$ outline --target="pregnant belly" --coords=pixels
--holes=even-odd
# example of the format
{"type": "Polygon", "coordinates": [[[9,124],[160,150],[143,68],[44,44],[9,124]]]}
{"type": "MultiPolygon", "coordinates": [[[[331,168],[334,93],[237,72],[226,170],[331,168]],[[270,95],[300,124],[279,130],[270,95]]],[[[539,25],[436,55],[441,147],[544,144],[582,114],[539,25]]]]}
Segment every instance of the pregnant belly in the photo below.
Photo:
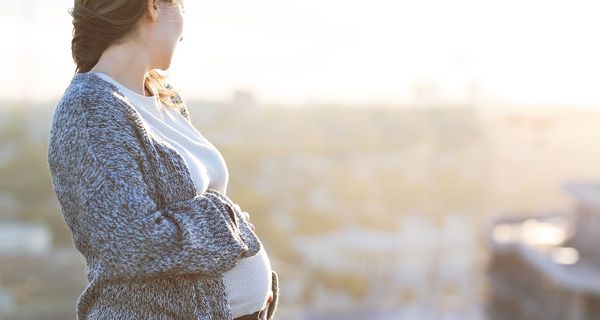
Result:
{"type": "Polygon", "coordinates": [[[234,317],[249,314],[262,309],[265,305],[271,294],[271,267],[269,259],[264,247],[261,247],[257,254],[253,256],[241,259],[235,267],[224,273],[224,280],[228,291],[229,301],[232,311],[234,317]]]}

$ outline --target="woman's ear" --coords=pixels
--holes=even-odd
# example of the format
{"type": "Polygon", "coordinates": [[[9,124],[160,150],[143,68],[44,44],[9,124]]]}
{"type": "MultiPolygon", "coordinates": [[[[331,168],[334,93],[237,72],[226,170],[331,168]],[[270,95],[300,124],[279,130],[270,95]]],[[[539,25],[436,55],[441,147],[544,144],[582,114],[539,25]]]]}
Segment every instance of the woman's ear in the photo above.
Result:
{"type": "Polygon", "coordinates": [[[153,21],[155,21],[158,19],[158,15],[159,11],[158,2],[161,0],[148,0],[147,3],[147,10],[149,18],[153,21]]]}

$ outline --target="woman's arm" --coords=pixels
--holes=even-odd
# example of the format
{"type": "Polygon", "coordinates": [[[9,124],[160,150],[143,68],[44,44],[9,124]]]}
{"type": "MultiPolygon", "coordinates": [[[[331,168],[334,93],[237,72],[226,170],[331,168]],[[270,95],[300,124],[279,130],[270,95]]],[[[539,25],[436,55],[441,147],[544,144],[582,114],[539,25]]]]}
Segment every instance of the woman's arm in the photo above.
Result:
{"type": "Polygon", "coordinates": [[[117,106],[99,106],[97,102],[89,102],[82,98],[72,107],[74,111],[61,113],[55,119],[58,123],[52,127],[49,148],[49,164],[55,191],[66,212],[76,215],[75,236],[84,240],[86,251],[103,266],[103,271],[111,276],[130,278],[147,277],[165,274],[185,274],[192,273],[210,275],[220,274],[234,267],[241,257],[255,254],[243,240],[237,227],[226,212],[216,203],[220,198],[207,193],[197,195],[192,198],[159,207],[144,178],[143,163],[148,155],[142,146],[133,125],[127,121],[126,116],[117,106]]]}

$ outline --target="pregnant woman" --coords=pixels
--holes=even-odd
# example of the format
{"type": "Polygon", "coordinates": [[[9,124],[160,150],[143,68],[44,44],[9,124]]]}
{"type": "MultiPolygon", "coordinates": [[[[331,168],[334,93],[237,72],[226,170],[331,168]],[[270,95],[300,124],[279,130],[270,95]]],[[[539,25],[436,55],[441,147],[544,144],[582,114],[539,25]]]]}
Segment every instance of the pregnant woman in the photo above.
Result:
{"type": "Polygon", "coordinates": [[[48,142],[48,163],[54,189],[76,247],[86,259],[89,284],[79,298],[76,307],[77,319],[162,319],[273,319],[279,298],[277,273],[272,270],[266,251],[256,234],[248,214],[226,195],[228,176],[227,166],[219,151],[193,126],[185,103],[178,93],[156,69],[168,70],[177,43],[183,39],[183,3],[179,0],[76,0],[71,12],[73,19],[72,55],[77,66],[75,74],[55,109],[48,142]]]}

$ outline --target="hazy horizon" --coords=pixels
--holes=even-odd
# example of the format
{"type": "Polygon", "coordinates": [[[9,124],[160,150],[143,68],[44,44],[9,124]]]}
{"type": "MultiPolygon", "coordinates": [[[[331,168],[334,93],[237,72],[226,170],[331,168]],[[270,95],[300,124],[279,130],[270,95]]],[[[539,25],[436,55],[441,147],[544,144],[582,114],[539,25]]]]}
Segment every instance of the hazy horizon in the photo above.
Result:
{"type": "MultiPolygon", "coordinates": [[[[235,90],[251,90],[262,103],[296,105],[309,103],[370,104],[407,104],[424,95],[445,102],[460,102],[475,99],[502,101],[516,105],[561,105],[600,106],[600,91],[595,89],[600,83],[600,46],[592,39],[600,25],[594,14],[597,5],[591,1],[505,1],[498,3],[464,0],[449,3],[440,1],[398,2],[380,0],[347,3],[337,0],[316,1],[232,0],[186,2],[184,41],[177,47],[169,75],[187,100],[227,100],[235,90]]],[[[1,53],[4,63],[5,74],[16,76],[0,79],[0,98],[12,99],[24,96],[30,101],[51,101],[59,97],[68,84],[74,70],[70,49],[71,19],[67,11],[74,1],[58,0],[24,0],[18,2],[1,0],[0,17],[8,24],[2,37],[8,44],[1,53]]]]}

